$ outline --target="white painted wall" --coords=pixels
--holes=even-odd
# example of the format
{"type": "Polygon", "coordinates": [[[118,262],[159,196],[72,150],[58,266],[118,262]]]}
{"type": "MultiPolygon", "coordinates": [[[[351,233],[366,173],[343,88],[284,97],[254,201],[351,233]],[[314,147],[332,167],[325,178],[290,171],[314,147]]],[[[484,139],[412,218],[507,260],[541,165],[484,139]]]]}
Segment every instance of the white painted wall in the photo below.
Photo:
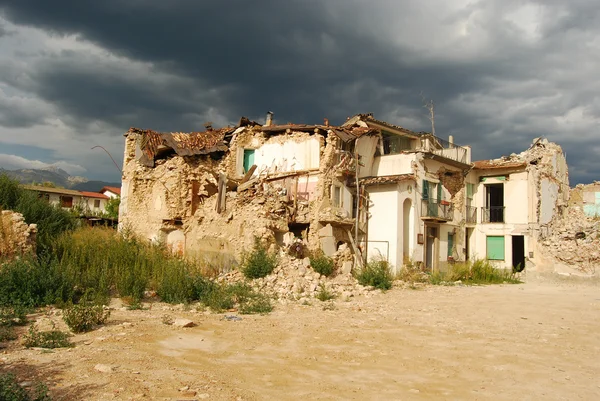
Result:
{"type": "Polygon", "coordinates": [[[368,233],[367,258],[369,259],[379,257],[381,254],[384,258],[389,257],[389,261],[393,268],[397,265],[398,244],[403,245],[398,231],[402,226],[399,227],[397,223],[399,217],[398,213],[402,211],[402,205],[398,203],[398,192],[396,184],[381,186],[367,187],[370,201],[369,212],[370,216],[368,222],[368,233]],[[374,241],[386,241],[384,242],[372,242],[374,241]]]}
{"type": "Polygon", "coordinates": [[[559,189],[559,185],[545,178],[541,180],[541,197],[540,224],[548,224],[553,218],[557,201],[558,199],[559,189]]]}
{"type": "Polygon", "coordinates": [[[407,153],[405,154],[399,154],[379,156],[374,159],[372,174],[374,176],[384,176],[404,174],[409,174],[413,173],[413,169],[412,165],[416,158],[416,153],[407,153]]]}
{"type": "MultiPolygon", "coordinates": [[[[255,149],[254,162],[257,165],[256,176],[262,171],[279,172],[288,172],[300,170],[318,169],[320,158],[320,140],[316,137],[311,137],[302,141],[290,140],[283,143],[267,143],[255,149]]],[[[239,148],[237,158],[237,168],[239,176],[243,174],[243,159],[244,149],[239,148]]]]}

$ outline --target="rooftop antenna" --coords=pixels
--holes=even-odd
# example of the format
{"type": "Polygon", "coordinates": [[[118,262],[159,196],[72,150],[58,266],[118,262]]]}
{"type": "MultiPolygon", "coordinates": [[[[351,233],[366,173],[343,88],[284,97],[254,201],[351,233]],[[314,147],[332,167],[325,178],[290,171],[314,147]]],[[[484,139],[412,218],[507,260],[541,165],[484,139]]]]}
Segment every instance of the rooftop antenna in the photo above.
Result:
{"type": "Polygon", "coordinates": [[[434,104],[433,100],[426,100],[425,96],[424,95],[422,91],[421,93],[421,98],[423,102],[423,107],[427,109],[429,113],[428,118],[431,122],[432,130],[432,134],[435,135],[434,111],[434,104]]]}

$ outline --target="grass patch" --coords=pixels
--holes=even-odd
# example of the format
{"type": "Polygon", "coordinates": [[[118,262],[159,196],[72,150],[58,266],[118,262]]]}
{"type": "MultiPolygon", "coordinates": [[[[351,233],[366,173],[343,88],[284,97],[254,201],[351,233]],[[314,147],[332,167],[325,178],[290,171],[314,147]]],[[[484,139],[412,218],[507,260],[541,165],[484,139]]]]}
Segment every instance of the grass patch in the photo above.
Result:
{"type": "Polygon", "coordinates": [[[33,391],[29,392],[19,385],[16,376],[11,373],[2,373],[0,376],[0,400],[5,401],[51,401],[47,387],[43,384],[37,383],[33,391]]]}
{"type": "Polygon", "coordinates": [[[383,290],[383,291],[388,290],[392,287],[393,278],[387,261],[383,260],[372,260],[355,273],[355,277],[359,283],[364,286],[371,286],[383,290]]]}
{"type": "Polygon", "coordinates": [[[312,269],[322,275],[328,277],[333,274],[335,268],[333,259],[324,255],[321,251],[315,255],[310,257],[310,264],[312,269]]]}
{"type": "Polygon", "coordinates": [[[69,340],[70,335],[69,333],[54,329],[47,331],[39,331],[35,325],[30,325],[28,332],[23,339],[23,345],[28,348],[35,347],[52,349],[57,348],[64,348],[71,347],[72,345],[69,340]]]}
{"type": "Polygon", "coordinates": [[[273,272],[277,264],[277,257],[273,254],[269,254],[267,250],[263,244],[261,244],[260,239],[256,237],[252,251],[243,255],[242,272],[246,278],[253,279],[265,277],[273,272]]]}
{"type": "Polygon", "coordinates": [[[430,276],[430,283],[436,285],[441,285],[460,281],[464,284],[468,285],[501,284],[506,283],[517,284],[522,282],[515,277],[515,273],[511,270],[495,268],[490,262],[486,260],[479,259],[472,262],[460,263],[456,263],[450,266],[447,272],[434,271],[430,276]]]}

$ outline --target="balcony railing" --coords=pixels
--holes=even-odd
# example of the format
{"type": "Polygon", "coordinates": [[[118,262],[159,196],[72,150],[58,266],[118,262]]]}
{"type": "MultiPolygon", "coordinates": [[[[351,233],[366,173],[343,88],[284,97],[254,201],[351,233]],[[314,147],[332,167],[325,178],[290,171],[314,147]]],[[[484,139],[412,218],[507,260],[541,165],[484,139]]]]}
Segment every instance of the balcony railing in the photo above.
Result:
{"type": "Polygon", "coordinates": [[[467,148],[462,147],[449,142],[433,135],[426,135],[421,140],[421,150],[430,152],[446,158],[454,160],[458,162],[466,164],[470,163],[467,148]]]}
{"type": "Polygon", "coordinates": [[[493,206],[486,208],[482,208],[482,217],[481,219],[482,223],[504,223],[504,212],[505,206],[493,206]]]}
{"type": "Polygon", "coordinates": [[[425,200],[422,200],[421,217],[427,219],[449,221],[453,220],[453,215],[454,209],[452,203],[444,200],[439,201],[435,199],[425,200]]]}
{"type": "Polygon", "coordinates": [[[466,209],[466,217],[465,219],[467,224],[476,224],[477,222],[477,208],[472,206],[467,206],[466,209]]]}

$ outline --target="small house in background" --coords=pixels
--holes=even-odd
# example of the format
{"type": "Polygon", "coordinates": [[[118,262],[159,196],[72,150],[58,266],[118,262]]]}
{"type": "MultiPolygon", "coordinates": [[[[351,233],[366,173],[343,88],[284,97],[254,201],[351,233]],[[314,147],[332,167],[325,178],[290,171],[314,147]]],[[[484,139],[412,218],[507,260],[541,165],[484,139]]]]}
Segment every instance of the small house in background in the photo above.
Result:
{"type": "Polygon", "coordinates": [[[572,190],[571,195],[570,204],[581,209],[585,215],[592,218],[596,218],[600,217],[600,182],[597,181],[587,185],[579,184],[572,190]]]}
{"type": "Polygon", "coordinates": [[[99,192],[106,196],[110,198],[120,197],[121,192],[121,188],[109,186],[104,186],[99,192]]]}
{"type": "Polygon", "coordinates": [[[71,209],[78,210],[83,216],[100,216],[104,214],[107,203],[110,197],[100,192],[80,191],[61,188],[31,185],[23,185],[22,187],[27,190],[36,192],[39,198],[43,199],[54,205],[59,206],[65,209],[71,209]]]}

